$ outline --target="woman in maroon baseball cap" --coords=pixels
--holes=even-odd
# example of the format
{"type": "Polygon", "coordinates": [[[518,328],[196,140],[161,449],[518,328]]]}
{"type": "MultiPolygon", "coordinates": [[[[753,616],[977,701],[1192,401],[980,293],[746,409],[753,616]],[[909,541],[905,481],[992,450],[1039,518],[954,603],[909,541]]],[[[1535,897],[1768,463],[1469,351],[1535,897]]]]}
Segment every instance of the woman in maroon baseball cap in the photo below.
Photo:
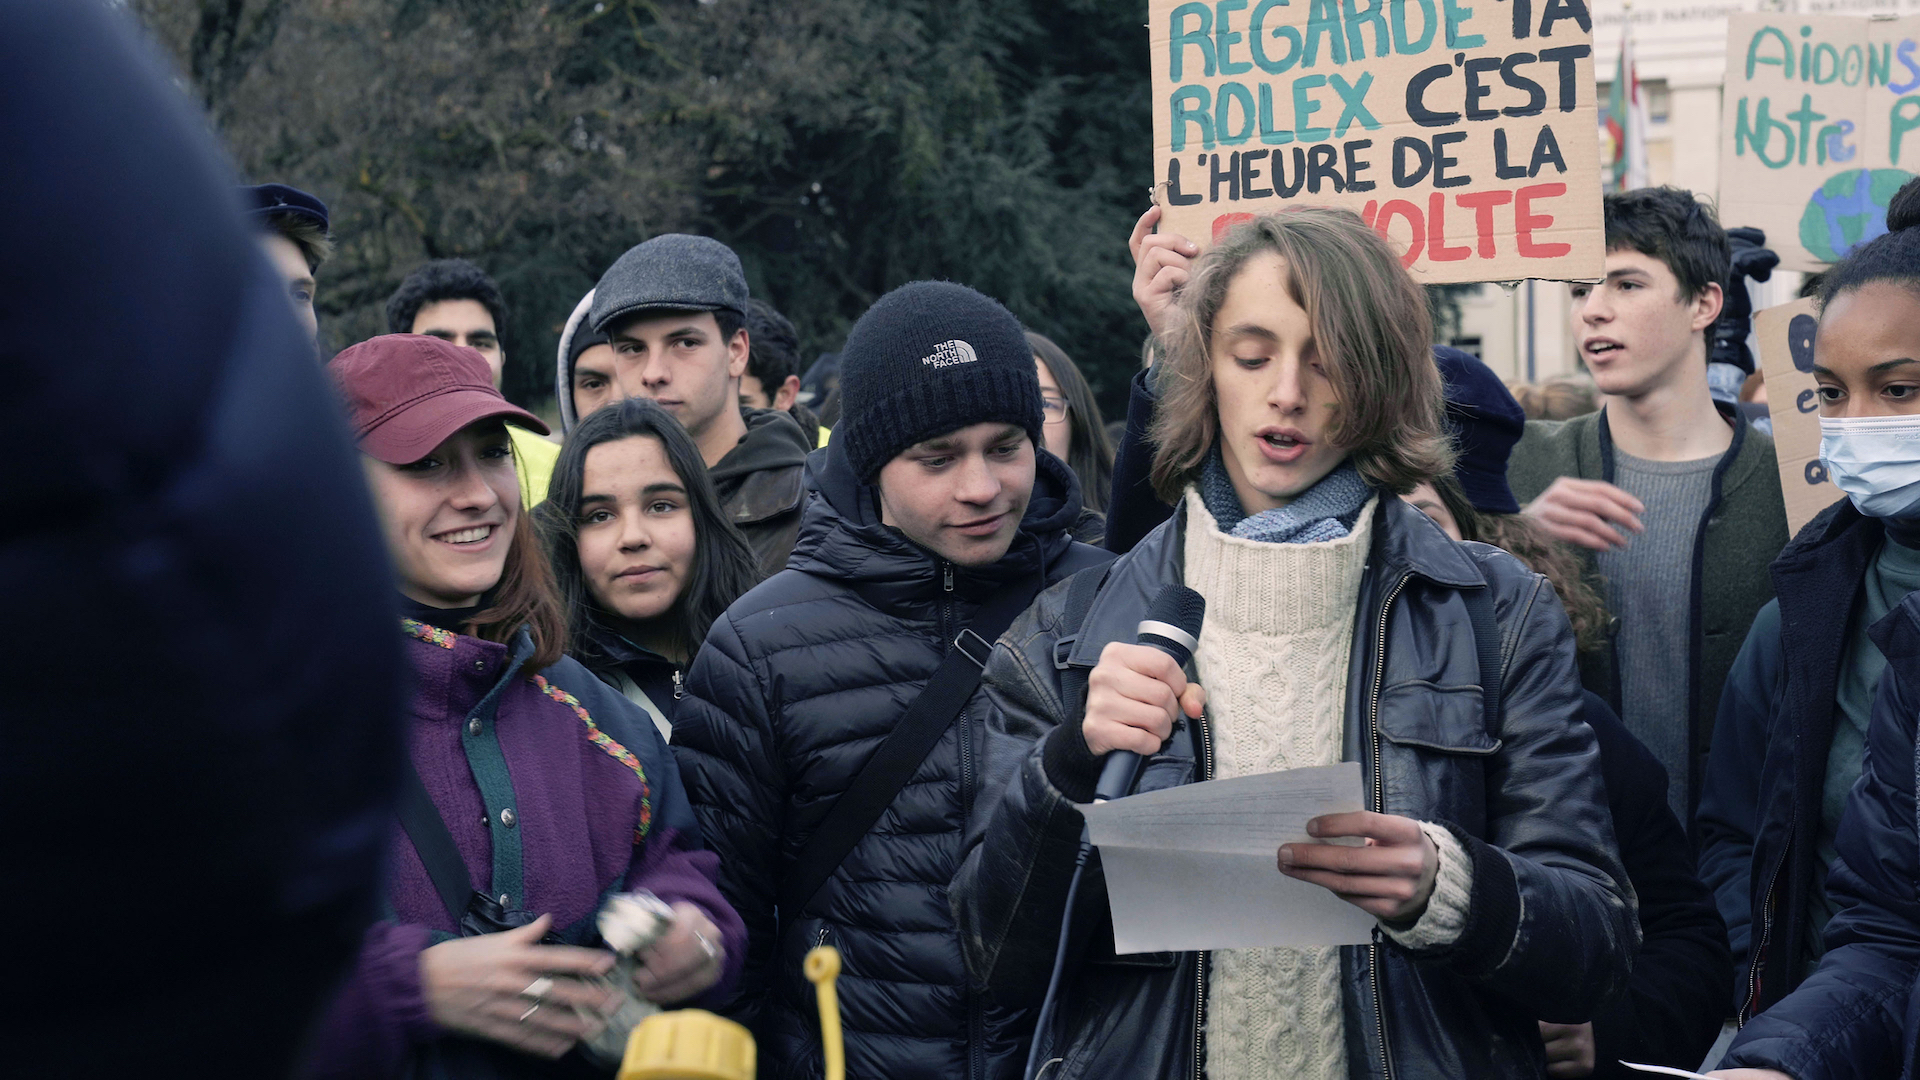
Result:
{"type": "Polygon", "coordinates": [[[392,842],[388,917],[368,930],[355,972],[337,1001],[307,1069],[311,1074],[540,1077],[580,1076],[588,1064],[575,1048],[602,1035],[606,1019],[627,993],[663,1004],[721,998],[744,961],[744,927],[715,885],[717,858],[704,850],[672,756],[648,715],[564,653],[567,621],[540,544],[522,506],[507,424],[547,432],[540,420],[501,397],[479,352],[421,335],[389,335],[345,349],[328,366],[342,389],[396,572],[415,688],[409,737],[411,769],[392,842]],[[628,987],[605,981],[614,959],[600,944],[594,916],[612,893],[646,889],[673,908],[672,928],[648,950],[628,987]]]}

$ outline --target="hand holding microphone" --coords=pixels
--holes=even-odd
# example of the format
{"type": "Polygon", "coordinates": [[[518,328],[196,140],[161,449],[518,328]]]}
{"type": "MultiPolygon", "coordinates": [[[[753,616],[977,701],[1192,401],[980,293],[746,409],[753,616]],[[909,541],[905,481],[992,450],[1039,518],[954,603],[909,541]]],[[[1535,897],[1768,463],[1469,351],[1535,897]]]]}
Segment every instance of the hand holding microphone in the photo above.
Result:
{"type": "Polygon", "coordinates": [[[1104,648],[1099,662],[1089,674],[1087,706],[1081,729],[1090,751],[1097,756],[1114,752],[1102,774],[1096,799],[1117,798],[1127,793],[1140,757],[1159,752],[1180,714],[1198,719],[1206,701],[1203,688],[1187,680],[1182,669],[1196,643],[1205,608],[1204,598],[1184,585],[1170,584],[1155,598],[1137,631],[1137,643],[1109,642],[1104,648]]]}

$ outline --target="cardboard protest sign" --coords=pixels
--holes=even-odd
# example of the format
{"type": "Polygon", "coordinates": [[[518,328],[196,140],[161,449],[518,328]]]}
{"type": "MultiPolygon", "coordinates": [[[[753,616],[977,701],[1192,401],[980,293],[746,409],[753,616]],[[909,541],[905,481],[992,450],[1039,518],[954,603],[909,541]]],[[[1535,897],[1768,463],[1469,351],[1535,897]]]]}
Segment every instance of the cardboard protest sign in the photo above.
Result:
{"type": "Polygon", "coordinates": [[[1161,230],[1181,233],[1203,246],[1247,216],[1315,204],[1349,207],[1393,241],[1416,278],[1429,283],[1601,278],[1605,266],[1590,14],[1584,0],[1150,0],[1149,7],[1156,155],[1156,198],[1165,209],[1161,230]]]}
{"type": "Polygon", "coordinates": [[[1885,232],[1886,203],[1920,166],[1920,19],[1776,14],[1731,14],[1723,105],[1719,214],[1723,225],[1761,227],[1786,268],[1814,272],[1841,259],[1853,247],[1885,232]]]}
{"type": "Polygon", "coordinates": [[[1844,495],[1829,479],[1820,459],[1817,386],[1812,372],[1814,335],[1818,324],[1811,297],[1756,312],[1754,325],[1784,497],[1789,533],[1795,533],[1819,512],[1844,495]]]}

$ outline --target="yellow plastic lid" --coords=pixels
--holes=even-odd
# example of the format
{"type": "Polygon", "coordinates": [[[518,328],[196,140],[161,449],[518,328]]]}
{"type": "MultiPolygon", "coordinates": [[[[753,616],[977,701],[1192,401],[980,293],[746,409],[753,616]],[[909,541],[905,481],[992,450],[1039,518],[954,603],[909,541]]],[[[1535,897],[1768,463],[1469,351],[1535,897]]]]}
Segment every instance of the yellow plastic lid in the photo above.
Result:
{"type": "Polygon", "coordinates": [[[756,1047],[752,1036],[742,1025],[702,1010],[690,1009],[659,1013],[646,1019],[632,1032],[617,1080],[755,1080],[756,1047]]]}

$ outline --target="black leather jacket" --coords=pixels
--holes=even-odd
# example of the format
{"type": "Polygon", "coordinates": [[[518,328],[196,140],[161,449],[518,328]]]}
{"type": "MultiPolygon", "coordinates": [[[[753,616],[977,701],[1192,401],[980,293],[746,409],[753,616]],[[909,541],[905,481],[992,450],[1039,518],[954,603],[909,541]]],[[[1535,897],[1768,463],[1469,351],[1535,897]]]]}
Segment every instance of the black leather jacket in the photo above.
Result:
{"type": "MultiPolygon", "coordinates": [[[[1376,933],[1374,944],[1342,950],[1345,1040],[1352,1077],[1540,1077],[1546,1064],[1535,1018],[1582,1023],[1626,983],[1639,939],[1634,899],[1616,851],[1593,732],[1580,720],[1581,692],[1569,623],[1549,584],[1497,548],[1452,542],[1415,509],[1385,497],[1377,510],[1373,551],[1362,584],[1350,668],[1344,757],[1361,763],[1372,809],[1448,825],[1471,855],[1473,884],[1465,930],[1453,945],[1415,953],[1376,933]],[[1487,731],[1470,619],[1461,590],[1491,587],[1501,636],[1503,706],[1498,733],[1487,731]]],[[[983,774],[1014,777],[998,798],[978,800],[969,821],[968,854],[951,892],[971,978],[1005,1004],[1033,1004],[1046,986],[1083,819],[1050,774],[1047,734],[1083,709],[1062,704],[1064,668],[1094,665],[1105,642],[1130,639],[1153,594],[1182,577],[1184,510],[1116,562],[1080,628],[1062,627],[1067,588],[1050,588],[996,645],[985,679],[996,700],[983,774]]],[[[1104,885],[1095,853],[1074,915],[1075,945],[1058,1018],[1041,1037],[1050,1079],[1112,1076],[1178,1078],[1203,1076],[1207,953],[1113,956],[1104,885]]],[[[1137,791],[1207,779],[1213,763],[1205,718],[1183,726],[1143,770],[1137,791]]]]}

